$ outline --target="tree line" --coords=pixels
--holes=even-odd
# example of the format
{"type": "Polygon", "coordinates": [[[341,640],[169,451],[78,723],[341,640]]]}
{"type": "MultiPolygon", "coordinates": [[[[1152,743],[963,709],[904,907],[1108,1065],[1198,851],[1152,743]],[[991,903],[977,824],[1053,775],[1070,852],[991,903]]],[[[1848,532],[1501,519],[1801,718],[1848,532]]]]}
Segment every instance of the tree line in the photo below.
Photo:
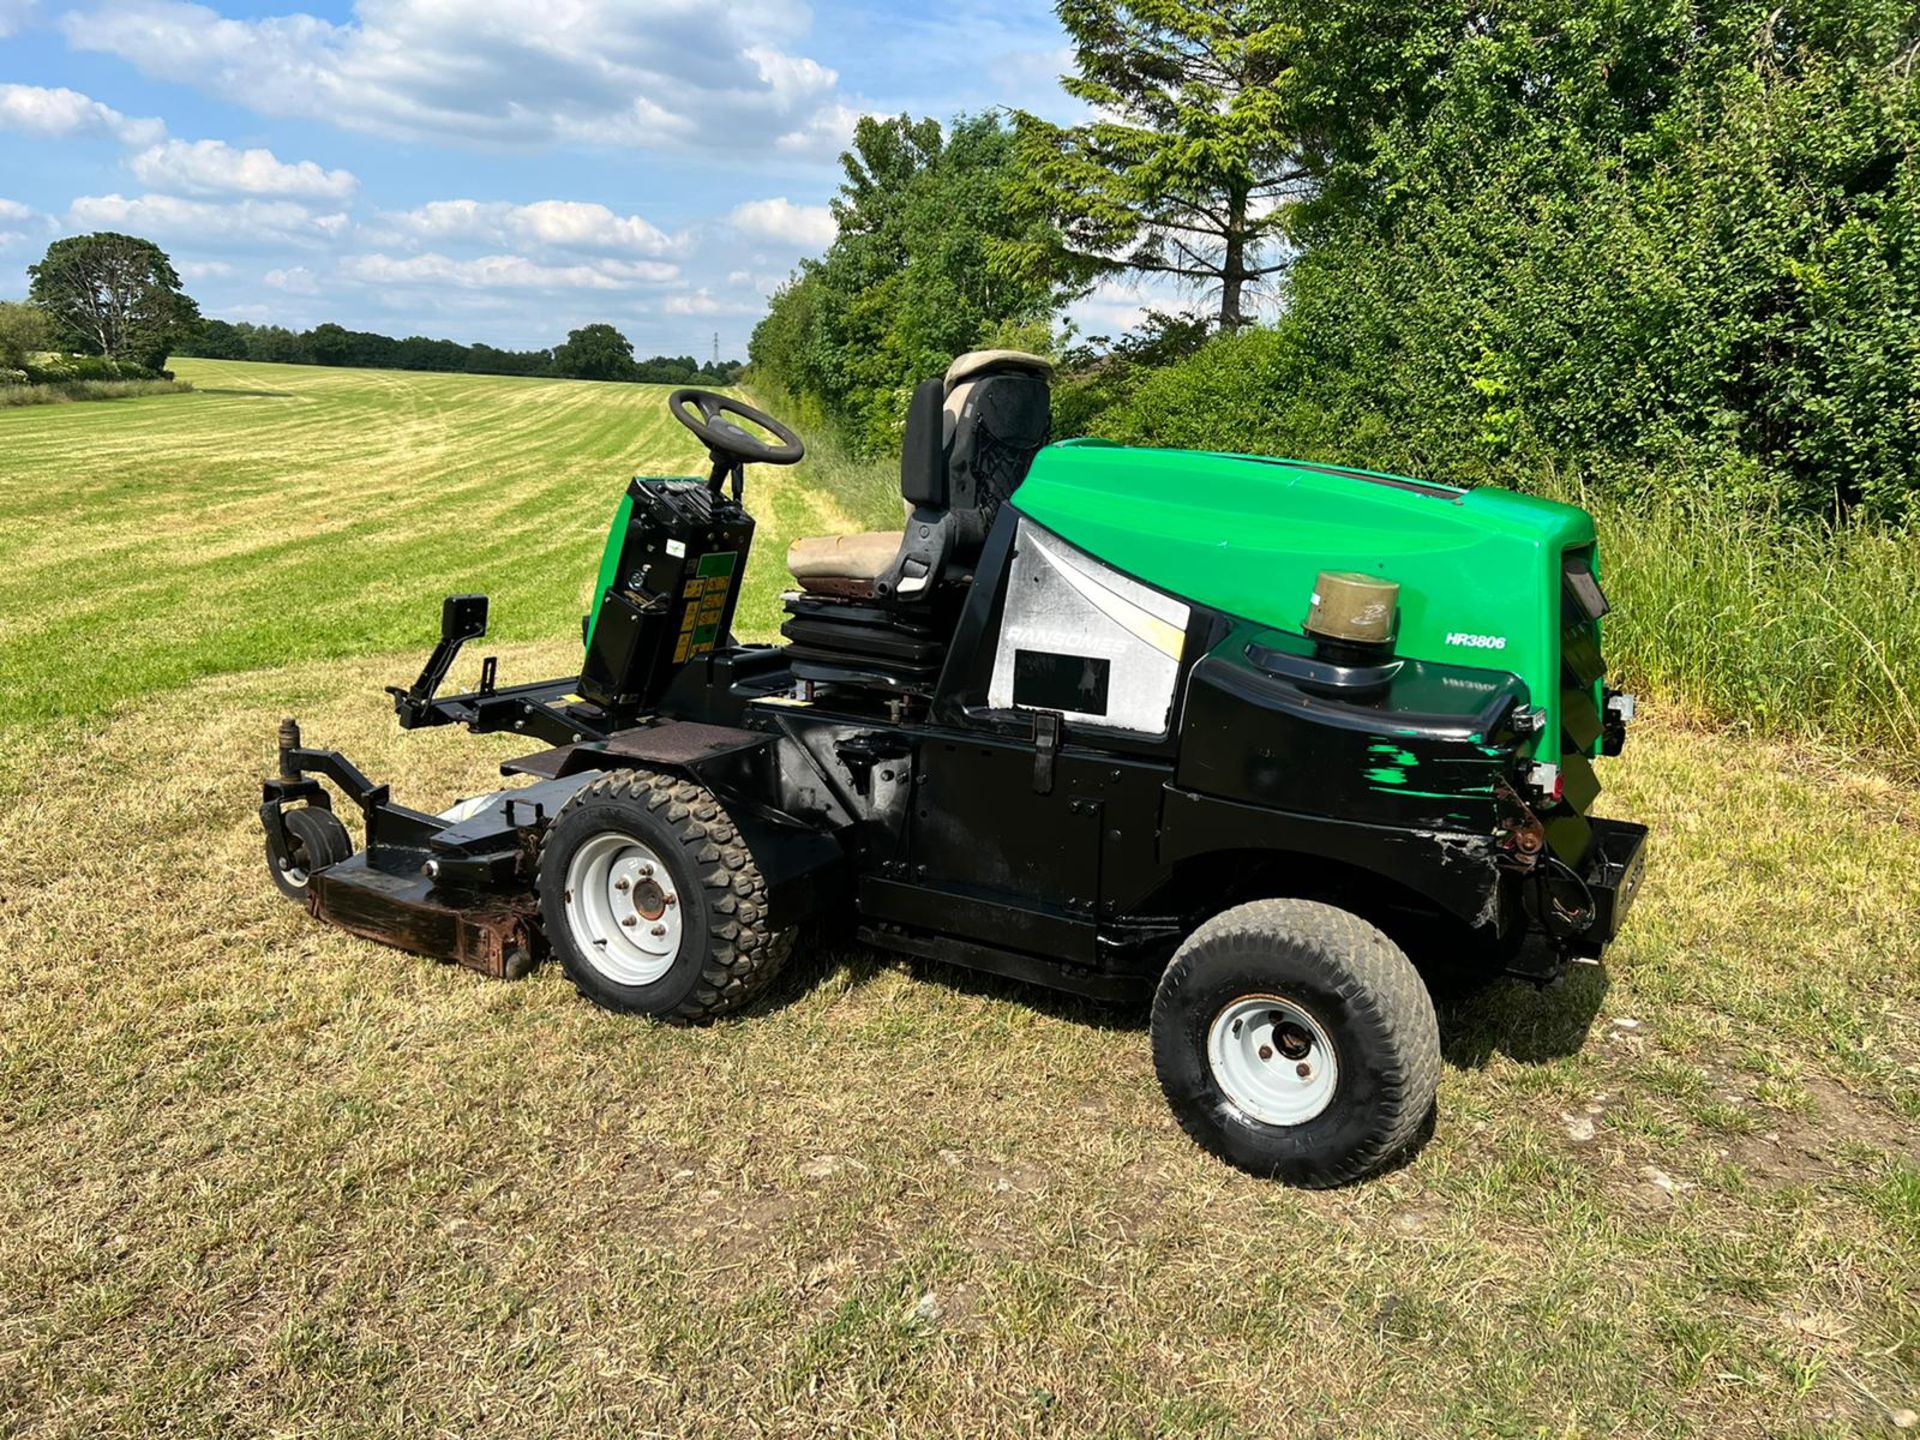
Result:
{"type": "Polygon", "coordinates": [[[636,358],[631,341],[611,324],[595,323],[570,331],[566,342],[548,349],[519,351],[420,336],[396,338],[325,322],[306,331],[204,318],[165,252],[151,241],[108,231],[53,241],[41,262],[29,268],[30,290],[27,303],[0,303],[0,369],[32,379],[32,357],[47,349],[97,358],[109,373],[160,374],[170,355],[335,366],[591,379],[640,383],[732,385],[745,368],[740,361],[702,363],[689,355],[636,358]]]}
{"type": "Polygon", "coordinates": [[[701,362],[689,355],[636,358],[631,342],[611,324],[594,324],[571,331],[566,342],[549,349],[514,350],[419,336],[401,338],[348,329],[331,321],[300,332],[279,326],[204,320],[178,344],[177,353],[197,357],[345,367],[600,380],[683,385],[733,385],[745,367],[740,361],[701,362]]]}
{"type": "Polygon", "coordinates": [[[780,290],[749,348],[756,378],[813,400],[858,449],[892,444],[912,385],[957,350],[1023,338],[1063,361],[1056,430],[1136,441],[1265,451],[1483,483],[1573,478],[1623,494],[1719,492],[1760,509],[1905,517],[1920,509],[1920,9],[1907,0],[1510,0],[1211,0],[1059,0],[1075,61],[1065,83],[1095,118],[1066,127],[1029,115],[863,121],[844,160],[837,241],[780,290]],[[1178,283],[1187,303],[1118,338],[1073,334],[1063,309],[1103,280],[1144,276],[1178,283]]]}

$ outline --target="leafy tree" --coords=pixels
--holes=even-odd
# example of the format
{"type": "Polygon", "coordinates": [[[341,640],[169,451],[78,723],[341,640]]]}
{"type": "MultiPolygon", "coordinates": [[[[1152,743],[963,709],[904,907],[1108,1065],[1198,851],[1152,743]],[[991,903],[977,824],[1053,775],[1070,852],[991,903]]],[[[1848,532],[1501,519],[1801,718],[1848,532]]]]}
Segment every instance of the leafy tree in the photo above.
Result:
{"type": "Polygon", "coordinates": [[[52,328],[44,311],[34,305],[15,302],[0,302],[0,369],[18,370],[24,367],[32,356],[47,349],[52,343],[52,328]]]}
{"type": "Polygon", "coordinates": [[[1105,414],[1123,404],[1143,381],[1193,355],[1206,343],[1211,329],[1206,318],[1193,313],[1170,314],[1148,310],[1138,328],[1117,339],[1097,335],[1064,351],[1053,393],[1054,432],[1057,439],[1083,435],[1105,414]]]}
{"type": "Polygon", "coordinates": [[[815,399],[860,450],[891,449],[914,383],[944,370],[955,354],[987,344],[1008,343],[1043,349],[1050,345],[1048,321],[1064,294],[1049,278],[1030,271],[1015,273],[997,262],[999,246],[1043,248],[1050,243],[1045,222],[1016,212],[1010,200],[1014,176],[1013,136],[995,116],[962,117],[945,133],[936,121],[863,118],[841,163],[846,177],[832,205],[840,233],[824,256],[807,262],[775,297],[748,350],[761,380],[815,399]]]}
{"type": "Polygon", "coordinates": [[[1217,323],[1228,331],[1245,323],[1248,291],[1283,269],[1286,202],[1302,194],[1310,173],[1294,123],[1291,80],[1296,24],[1274,0],[1059,0],[1058,14],[1074,45],[1078,73],[1064,78],[1065,89],[1096,109],[1096,119],[1064,128],[1023,112],[1018,117],[1023,203],[1058,222],[1056,245],[1009,252],[1008,260],[1042,275],[1132,272],[1170,276],[1217,298],[1217,323]]]}
{"type": "Polygon", "coordinates": [[[574,378],[596,380],[625,380],[635,368],[632,343],[612,325],[597,323],[570,332],[566,342],[554,350],[554,368],[558,374],[574,378]]]}
{"type": "Polygon", "coordinates": [[[1476,483],[1569,473],[1624,493],[1730,491],[1765,509],[1920,515],[1920,98],[1920,11],[1908,0],[1629,0],[1596,7],[1565,0],[1513,0],[1491,11],[1471,0],[1328,0],[1300,28],[1289,86],[1300,133],[1311,136],[1318,189],[1294,210],[1289,239],[1298,246],[1277,331],[1209,350],[1145,381],[1095,426],[1114,438],[1266,449],[1476,483]]]}
{"type": "Polygon", "coordinates": [[[334,323],[323,323],[307,333],[305,347],[313,364],[325,366],[346,366],[354,363],[355,337],[343,327],[334,323]]]}
{"type": "Polygon", "coordinates": [[[464,367],[470,373],[484,373],[525,376],[541,376],[553,373],[553,356],[550,350],[522,351],[508,351],[477,343],[469,347],[464,367]]]}
{"type": "Polygon", "coordinates": [[[55,240],[40,263],[29,268],[31,299],[49,314],[63,339],[85,351],[159,370],[177,341],[190,335],[200,316],[196,305],[184,292],[179,278],[166,254],[151,242],[109,231],[55,240]]]}
{"type": "Polygon", "coordinates": [[[311,358],[305,347],[303,337],[281,326],[258,326],[244,322],[235,326],[235,330],[244,338],[247,348],[247,358],[252,361],[275,363],[311,363],[311,358]]]}
{"type": "Polygon", "coordinates": [[[246,337],[239,328],[228,322],[216,319],[207,319],[202,321],[193,333],[176,345],[175,352],[182,355],[219,359],[244,360],[249,358],[246,337]]]}

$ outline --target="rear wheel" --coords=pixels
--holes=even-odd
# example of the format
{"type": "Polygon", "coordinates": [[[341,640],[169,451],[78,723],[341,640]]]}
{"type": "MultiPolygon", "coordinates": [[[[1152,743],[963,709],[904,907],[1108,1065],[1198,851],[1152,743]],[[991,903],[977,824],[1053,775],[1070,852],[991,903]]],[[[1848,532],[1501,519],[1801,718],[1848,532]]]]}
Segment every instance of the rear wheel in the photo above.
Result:
{"type": "Polygon", "coordinates": [[[1155,1063],[1164,1091],[1183,1128],[1202,1147],[1248,1172],[1314,1188],[1348,1183],[1371,1173],[1408,1146],[1433,1108],[1441,1066],[1437,1022],[1426,988],[1406,956],[1375,927],[1333,906],[1298,900],[1266,900],[1236,907],[1207,922],[1182,946],[1160,981],[1151,1016],[1155,1063]]]}
{"type": "Polygon", "coordinates": [[[537,882],[542,929],[580,994],[607,1009],[685,1022],[708,1020],[739,1008],[758,994],[790,951],[793,931],[768,927],[764,883],[748,849],[717,799],[698,783],[645,770],[612,771],[579,791],[560,811],[542,842],[537,882]]]}
{"type": "Polygon", "coordinates": [[[284,864],[277,862],[270,844],[266,852],[267,865],[274,884],[288,899],[305,902],[312,872],[350,857],[354,850],[346,828],[331,811],[315,806],[302,806],[283,812],[282,821],[289,844],[289,852],[284,864]]]}

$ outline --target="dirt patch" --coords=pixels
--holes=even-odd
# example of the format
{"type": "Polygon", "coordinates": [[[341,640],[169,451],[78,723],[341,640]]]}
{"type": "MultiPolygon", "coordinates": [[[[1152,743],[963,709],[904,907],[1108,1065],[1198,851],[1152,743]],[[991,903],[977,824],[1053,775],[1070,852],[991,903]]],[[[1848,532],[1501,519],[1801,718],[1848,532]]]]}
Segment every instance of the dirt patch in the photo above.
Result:
{"type": "Polygon", "coordinates": [[[1733,1140],[1727,1147],[1727,1158],[1753,1178],[1775,1186],[1815,1186],[1858,1168],[1843,1152],[1852,1143],[1891,1155],[1912,1154],[1911,1126],[1872,1100],[1856,1095],[1830,1079],[1809,1075],[1801,1081],[1814,1102],[1805,1113],[1784,1112],[1762,1133],[1733,1140]]]}

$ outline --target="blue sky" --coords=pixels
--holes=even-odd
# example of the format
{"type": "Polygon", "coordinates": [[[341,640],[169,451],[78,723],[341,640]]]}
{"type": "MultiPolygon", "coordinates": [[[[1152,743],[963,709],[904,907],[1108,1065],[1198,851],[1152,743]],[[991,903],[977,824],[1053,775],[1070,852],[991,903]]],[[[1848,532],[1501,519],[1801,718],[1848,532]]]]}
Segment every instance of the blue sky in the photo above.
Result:
{"type": "MultiPolygon", "coordinates": [[[[839,182],[835,158],[860,113],[935,115],[1013,104],[1063,118],[1077,113],[1056,82],[1071,57],[1049,5],[1011,0],[975,7],[759,0],[287,0],[284,5],[180,0],[0,0],[0,299],[25,292],[25,269],[55,236],[109,228],[147,236],[167,248],[207,315],[305,327],[324,320],[396,334],[419,333],[519,347],[552,345],[578,324],[611,320],[645,353],[722,351],[738,356],[771,288],[833,235],[825,204],[839,182]]],[[[1077,309],[1085,328],[1108,332],[1134,318],[1140,297],[1114,285],[1077,309]]]]}

